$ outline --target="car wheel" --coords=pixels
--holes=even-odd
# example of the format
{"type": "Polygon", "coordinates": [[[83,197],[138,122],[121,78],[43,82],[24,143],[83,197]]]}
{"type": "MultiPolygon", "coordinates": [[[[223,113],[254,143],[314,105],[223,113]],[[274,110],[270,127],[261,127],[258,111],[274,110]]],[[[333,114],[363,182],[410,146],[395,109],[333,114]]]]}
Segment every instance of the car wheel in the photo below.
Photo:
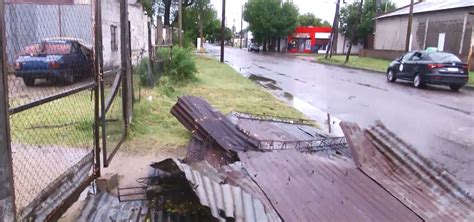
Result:
{"type": "Polygon", "coordinates": [[[395,75],[391,69],[387,71],[387,81],[390,82],[395,82],[397,79],[395,75]]]}
{"type": "Polygon", "coordinates": [[[461,85],[450,85],[451,92],[452,91],[457,91],[463,86],[461,85]]]}
{"type": "Polygon", "coordinates": [[[423,82],[420,74],[416,74],[415,79],[414,77],[413,83],[416,88],[424,88],[425,86],[425,84],[423,82]]]}
{"type": "Polygon", "coordinates": [[[74,76],[70,73],[66,73],[63,78],[63,80],[64,84],[69,85],[74,83],[74,76]]]}
{"type": "Polygon", "coordinates": [[[34,86],[35,80],[36,79],[32,78],[25,77],[24,76],[23,81],[26,86],[34,86]]]}

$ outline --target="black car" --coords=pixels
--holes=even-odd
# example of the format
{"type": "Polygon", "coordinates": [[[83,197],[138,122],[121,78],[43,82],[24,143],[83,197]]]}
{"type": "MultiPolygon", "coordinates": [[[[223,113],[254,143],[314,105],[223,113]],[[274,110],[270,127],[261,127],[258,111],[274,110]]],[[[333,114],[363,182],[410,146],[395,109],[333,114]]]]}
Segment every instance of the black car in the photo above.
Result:
{"type": "Polygon", "coordinates": [[[434,51],[414,51],[407,53],[394,61],[390,64],[387,70],[387,80],[390,82],[394,82],[398,79],[413,81],[413,85],[418,88],[422,88],[426,86],[426,84],[443,85],[448,85],[452,91],[457,91],[467,83],[469,78],[468,65],[464,63],[456,56],[450,53],[434,51]]]}
{"type": "Polygon", "coordinates": [[[42,40],[25,47],[15,61],[15,73],[16,77],[22,78],[26,86],[33,86],[36,79],[58,80],[67,84],[72,84],[76,79],[90,77],[93,75],[93,69],[92,48],[79,39],[61,37],[57,38],[51,38],[42,40]]]}

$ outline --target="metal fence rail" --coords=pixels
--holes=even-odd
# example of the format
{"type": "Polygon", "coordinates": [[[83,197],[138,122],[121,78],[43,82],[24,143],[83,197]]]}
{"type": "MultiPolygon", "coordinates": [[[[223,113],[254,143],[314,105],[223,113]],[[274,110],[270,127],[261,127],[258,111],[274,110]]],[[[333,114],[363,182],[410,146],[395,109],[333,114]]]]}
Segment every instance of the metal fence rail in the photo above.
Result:
{"type": "Polygon", "coordinates": [[[332,150],[347,149],[347,142],[345,137],[328,137],[328,138],[313,140],[291,141],[262,140],[258,140],[258,148],[261,150],[268,150],[272,151],[277,150],[286,150],[290,149],[295,150],[302,152],[306,152],[310,153],[324,151],[328,150],[332,150]]]}

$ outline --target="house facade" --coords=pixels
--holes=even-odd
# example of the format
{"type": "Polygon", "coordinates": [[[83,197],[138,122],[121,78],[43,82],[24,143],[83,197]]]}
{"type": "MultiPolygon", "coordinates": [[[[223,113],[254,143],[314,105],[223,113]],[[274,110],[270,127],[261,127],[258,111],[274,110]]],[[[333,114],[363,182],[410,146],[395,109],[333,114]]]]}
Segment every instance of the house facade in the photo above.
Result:
{"type": "MultiPolygon", "coordinates": [[[[104,67],[105,70],[119,67],[121,63],[120,50],[120,7],[119,0],[102,0],[102,25],[103,45],[104,67]]],[[[150,18],[146,14],[141,4],[140,4],[133,0],[129,0],[128,11],[130,26],[130,39],[132,55],[131,56],[132,64],[135,65],[143,58],[148,56],[148,22],[150,22],[150,18]]],[[[151,28],[151,40],[155,39],[156,28],[151,28]]]]}
{"type": "MultiPolygon", "coordinates": [[[[434,47],[441,51],[449,52],[457,55],[465,61],[473,42],[474,0],[449,0],[451,1],[421,2],[414,4],[413,9],[413,13],[412,30],[409,39],[409,50],[416,50],[425,49],[429,47],[434,47]]],[[[409,7],[407,6],[386,14],[376,17],[376,27],[374,45],[374,49],[382,56],[393,58],[402,53],[405,49],[409,12],[409,7]]]]}

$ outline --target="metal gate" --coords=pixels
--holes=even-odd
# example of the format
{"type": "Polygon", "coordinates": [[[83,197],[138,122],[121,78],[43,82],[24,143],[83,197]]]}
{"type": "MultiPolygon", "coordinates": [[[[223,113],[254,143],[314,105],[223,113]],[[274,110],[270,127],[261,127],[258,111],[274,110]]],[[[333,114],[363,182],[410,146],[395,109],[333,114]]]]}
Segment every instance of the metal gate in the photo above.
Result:
{"type": "Polygon", "coordinates": [[[69,205],[99,174],[100,167],[99,150],[99,76],[96,69],[97,54],[94,49],[95,42],[94,9],[91,1],[17,1],[1,1],[2,29],[2,72],[5,100],[0,106],[7,109],[6,120],[7,131],[4,143],[7,153],[11,152],[9,160],[12,170],[10,174],[13,178],[12,195],[14,202],[8,209],[0,211],[12,211],[14,215],[9,215],[18,220],[32,220],[36,221],[51,220],[60,215],[65,206],[69,205]],[[60,2],[55,5],[50,2],[60,2]]]}
{"type": "MultiPolygon", "coordinates": [[[[98,26],[105,27],[110,27],[112,36],[120,36],[120,42],[118,43],[111,39],[111,48],[121,59],[111,64],[104,64],[102,51],[99,51],[98,56],[101,73],[100,83],[101,107],[100,120],[101,128],[102,152],[103,166],[108,167],[114,156],[125,140],[127,136],[129,124],[131,120],[133,93],[132,82],[130,37],[130,26],[128,18],[128,4],[126,0],[119,0],[119,4],[108,7],[118,7],[115,9],[110,9],[106,11],[99,10],[99,18],[103,17],[108,19],[98,19],[98,26]],[[114,11],[119,11],[119,14],[110,14],[114,11]],[[108,15],[101,15],[107,11],[108,15]]],[[[105,45],[98,37],[99,41],[98,45],[105,45]]],[[[98,7],[101,8],[101,2],[98,0],[98,7]]],[[[97,35],[102,36],[101,30],[97,35]]]]}
{"type": "Polygon", "coordinates": [[[126,138],[128,126],[131,119],[133,95],[130,54],[130,38],[127,0],[119,0],[119,11],[117,24],[101,24],[111,18],[102,19],[101,0],[0,0],[0,59],[1,63],[0,94],[0,221],[5,220],[35,221],[54,220],[59,216],[75,201],[82,191],[100,175],[101,160],[106,168],[126,138]],[[120,64],[116,67],[104,67],[102,33],[104,27],[110,28],[119,39],[117,46],[120,64]]]}

